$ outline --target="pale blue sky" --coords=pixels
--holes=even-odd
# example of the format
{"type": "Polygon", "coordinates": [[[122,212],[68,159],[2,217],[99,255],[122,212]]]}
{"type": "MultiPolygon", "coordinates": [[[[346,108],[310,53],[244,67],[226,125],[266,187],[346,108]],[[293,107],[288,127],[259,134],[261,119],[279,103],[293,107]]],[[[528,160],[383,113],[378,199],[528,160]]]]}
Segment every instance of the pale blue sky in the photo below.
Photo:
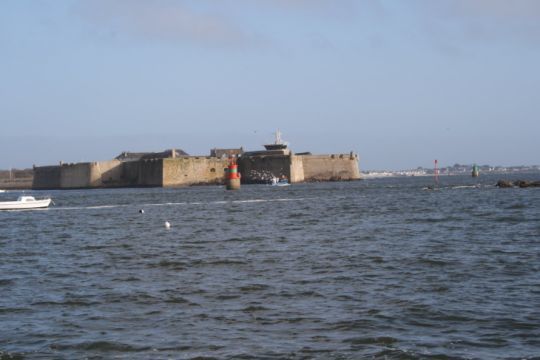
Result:
{"type": "Polygon", "coordinates": [[[464,163],[503,165],[539,164],[540,108],[540,0],[364,0],[196,0],[192,1],[94,0],[2,0],[0,6],[0,168],[54,164],[61,160],[68,162],[111,159],[122,151],[158,151],[176,146],[192,154],[208,154],[211,147],[242,147],[255,150],[270,140],[278,127],[294,151],[311,151],[315,153],[359,152],[361,169],[399,169],[432,165],[433,159],[439,159],[441,166],[464,163]]]}

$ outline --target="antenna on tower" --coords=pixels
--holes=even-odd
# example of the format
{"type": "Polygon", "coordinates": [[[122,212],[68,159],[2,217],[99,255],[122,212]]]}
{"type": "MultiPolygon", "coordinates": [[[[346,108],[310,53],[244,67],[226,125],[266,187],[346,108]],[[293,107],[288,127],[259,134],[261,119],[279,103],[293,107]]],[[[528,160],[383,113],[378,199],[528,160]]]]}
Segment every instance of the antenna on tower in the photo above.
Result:
{"type": "Polygon", "coordinates": [[[438,161],[436,158],[434,161],[434,177],[435,183],[438,187],[439,183],[439,176],[438,161]]]}

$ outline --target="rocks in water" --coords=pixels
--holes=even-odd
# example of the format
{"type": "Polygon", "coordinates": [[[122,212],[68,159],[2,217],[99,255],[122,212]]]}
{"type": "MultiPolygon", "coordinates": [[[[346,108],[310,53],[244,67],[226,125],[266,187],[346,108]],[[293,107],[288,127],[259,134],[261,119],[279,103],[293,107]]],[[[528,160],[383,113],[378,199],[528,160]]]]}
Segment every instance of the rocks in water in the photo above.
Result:
{"type": "Polygon", "coordinates": [[[521,187],[519,188],[536,187],[540,187],[540,181],[532,181],[518,180],[513,182],[505,180],[499,180],[496,185],[497,187],[502,188],[521,187]]]}
{"type": "Polygon", "coordinates": [[[540,181],[527,181],[519,180],[514,183],[515,185],[521,187],[519,188],[534,187],[540,187],[540,181]]]}
{"type": "Polygon", "coordinates": [[[503,180],[499,180],[496,185],[497,187],[502,188],[508,188],[513,187],[513,183],[511,181],[503,180]]]}

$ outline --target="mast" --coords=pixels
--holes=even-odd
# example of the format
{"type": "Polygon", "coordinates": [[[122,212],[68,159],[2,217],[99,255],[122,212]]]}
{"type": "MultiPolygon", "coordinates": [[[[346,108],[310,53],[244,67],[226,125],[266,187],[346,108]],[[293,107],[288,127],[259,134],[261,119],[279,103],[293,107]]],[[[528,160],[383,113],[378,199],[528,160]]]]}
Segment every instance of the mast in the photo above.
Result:
{"type": "Polygon", "coordinates": [[[438,161],[436,158],[434,161],[434,179],[437,186],[439,183],[439,176],[438,161]]]}
{"type": "Polygon", "coordinates": [[[278,128],[275,134],[275,144],[283,144],[283,142],[281,138],[281,133],[279,129],[278,128]]]}

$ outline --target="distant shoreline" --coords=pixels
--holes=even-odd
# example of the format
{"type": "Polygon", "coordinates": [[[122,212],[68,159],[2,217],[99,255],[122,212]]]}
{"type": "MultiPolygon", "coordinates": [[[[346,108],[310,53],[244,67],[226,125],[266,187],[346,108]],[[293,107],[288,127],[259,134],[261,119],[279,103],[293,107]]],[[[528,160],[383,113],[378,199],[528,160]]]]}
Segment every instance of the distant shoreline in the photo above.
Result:
{"type": "MultiPolygon", "coordinates": [[[[416,171],[412,171],[404,170],[402,171],[361,171],[361,175],[362,179],[390,178],[401,177],[433,177],[435,173],[431,173],[416,171]]],[[[540,169],[529,169],[525,170],[518,170],[496,171],[492,171],[480,172],[480,176],[485,175],[500,175],[523,174],[529,174],[540,173],[540,169]]],[[[441,172],[438,177],[455,176],[470,176],[472,172],[441,172]]]]}

